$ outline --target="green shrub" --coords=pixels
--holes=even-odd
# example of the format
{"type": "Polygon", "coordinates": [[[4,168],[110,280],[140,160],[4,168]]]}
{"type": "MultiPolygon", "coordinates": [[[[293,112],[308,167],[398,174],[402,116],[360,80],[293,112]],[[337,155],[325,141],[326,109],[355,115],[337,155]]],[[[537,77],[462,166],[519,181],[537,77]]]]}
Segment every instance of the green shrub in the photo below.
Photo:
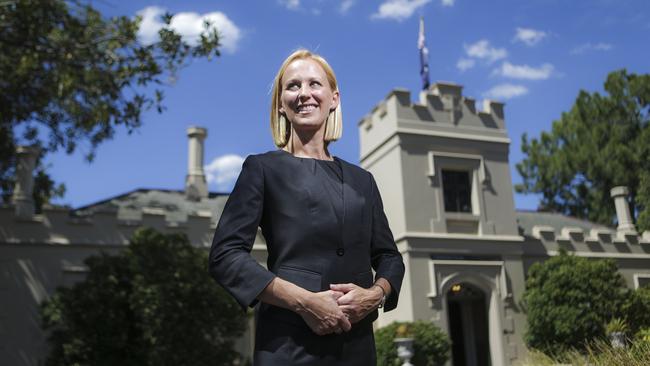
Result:
{"type": "Polygon", "coordinates": [[[447,335],[430,322],[420,321],[414,322],[394,322],[387,326],[378,329],[375,333],[378,366],[398,366],[402,364],[397,357],[397,351],[394,342],[394,338],[398,338],[398,328],[405,330],[407,334],[402,336],[414,338],[414,355],[410,363],[419,366],[434,366],[443,365],[450,358],[450,341],[447,335]]]}
{"type": "Polygon", "coordinates": [[[606,324],[605,328],[607,334],[614,333],[626,333],[629,331],[629,327],[625,319],[616,317],[617,318],[613,318],[606,324]]]}
{"type": "Polygon", "coordinates": [[[206,365],[231,365],[240,356],[233,350],[234,342],[245,330],[245,314],[226,292],[214,283],[207,271],[207,254],[204,249],[192,247],[184,234],[161,234],[149,228],[136,232],[130,244],[118,255],[103,255],[90,257],[85,262],[89,269],[86,279],[69,288],[59,288],[51,299],[43,304],[41,312],[45,329],[49,331],[50,351],[46,365],[51,366],[65,365],[126,366],[153,365],[195,366],[206,365]]]}
{"type": "Polygon", "coordinates": [[[622,317],[622,305],[629,291],[625,286],[624,281],[613,260],[595,260],[569,255],[563,251],[560,255],[533,265],[529,270],[523,302],[527,312],[528,324],[525,340],[528,346],[551,355],[570,349],[585,350],[587,342],[605,338],[605,324],[613,317],[622,317]]]}
{"type": "Polygon", "coordinates": [[[642,287],[630,293],[625,302],[623,309],[624,314],[625,314],[631,329],[630,328],[632,334],[637,332],[642,328],[650,328],[650,288],[646,287],[642,287]]]}

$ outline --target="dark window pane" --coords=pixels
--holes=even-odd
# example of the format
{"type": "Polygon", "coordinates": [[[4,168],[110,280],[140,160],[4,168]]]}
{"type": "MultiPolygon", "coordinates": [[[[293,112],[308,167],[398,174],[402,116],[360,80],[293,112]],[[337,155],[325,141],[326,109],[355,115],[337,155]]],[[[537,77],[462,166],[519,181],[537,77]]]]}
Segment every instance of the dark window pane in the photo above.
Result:
{"type": "Polygon", "coordinates": [[[442,177],[445,211],[450,212],[472,212],[471,203],[471,184],[469,172],[465,171],[442,170],[442,177]]]}

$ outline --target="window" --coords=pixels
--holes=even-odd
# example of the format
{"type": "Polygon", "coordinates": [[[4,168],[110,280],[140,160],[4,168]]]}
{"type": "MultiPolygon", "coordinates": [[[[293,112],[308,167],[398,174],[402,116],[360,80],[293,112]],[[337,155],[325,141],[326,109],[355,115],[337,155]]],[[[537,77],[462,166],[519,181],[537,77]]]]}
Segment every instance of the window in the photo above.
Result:
{"type": "Polygon", "coordinates": [[[466,171],[444,170],[443,168],[442,173],[442,178],[445,212],[457,212],[472,213],[471,196],[472,189],[471,184],[470,173],[466,171]]]}
{"type": "Polygon", "coordinates": [[[636,289],[644,287],[650,287],[650,274],[634,274],[634,278],[635,288],[636,289]]]}

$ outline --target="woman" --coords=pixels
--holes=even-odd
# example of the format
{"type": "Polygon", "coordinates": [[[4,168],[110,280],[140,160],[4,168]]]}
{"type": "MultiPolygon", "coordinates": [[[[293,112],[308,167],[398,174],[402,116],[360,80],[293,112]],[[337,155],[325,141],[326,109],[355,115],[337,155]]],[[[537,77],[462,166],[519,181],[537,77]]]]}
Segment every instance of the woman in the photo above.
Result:
{"type": "Polygon", "coordinates": [[[377,308],[383,307],[385,312],[396,307],[404,266],[389,228],[375,181],[370,173],[330,154],[327,145],[341,136],[342,123],[339,91],[334,73],[324,58],[305,50],[297,50],[284,61],[274,81],[271,111],[271,126],[274,142],[281,149],[248,157],[225,207],[215,233],[210,254],[209,268],[212,275],[244,308],[258,303],[254,358],[254,365],[374,365],[376,361],[372,323],[377,317],[377,308]],[[266,240],[268,253],[267,271],[250,254],[259,225],[266,240]],[[374,282],[371,267],[376,271],[374,282]]]}

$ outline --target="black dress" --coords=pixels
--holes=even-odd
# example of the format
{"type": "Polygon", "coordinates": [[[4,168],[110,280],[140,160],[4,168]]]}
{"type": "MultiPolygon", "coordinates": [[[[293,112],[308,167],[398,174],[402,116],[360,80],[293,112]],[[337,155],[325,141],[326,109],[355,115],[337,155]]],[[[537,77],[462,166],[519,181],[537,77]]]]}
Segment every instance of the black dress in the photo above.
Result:
{"type": "MultiPolygon", "coordinates": [[[[299,158],[281,150],[248,157],[218,224],[210,253],[210,273],[243,307],[256,305],[258,295],[276,275],[312,292],[328,290],[331,283],[354,283],[367,289],[373,284],[372,266],[378,277],[386,278],[393,288],[383,311],[395,308],[404,270],[402,259],[396,247],[384,213],[380,195],[372,176],[364,170],[337,158],[333,162],[307,158],[299,158]],[[250,255],[258,224],[262,229],[269,255],[266,269],[259,265],[250,255]]],[[[299,315],[291,311],[264,303],[257,305],[254,365],[260,366],[275,365],[352,365],[367,366],[376,364],[376,358],[372,322],[377,316],[376,310],[354,325],[349,332],[319,336],[312,332],[299,315]]]]}

